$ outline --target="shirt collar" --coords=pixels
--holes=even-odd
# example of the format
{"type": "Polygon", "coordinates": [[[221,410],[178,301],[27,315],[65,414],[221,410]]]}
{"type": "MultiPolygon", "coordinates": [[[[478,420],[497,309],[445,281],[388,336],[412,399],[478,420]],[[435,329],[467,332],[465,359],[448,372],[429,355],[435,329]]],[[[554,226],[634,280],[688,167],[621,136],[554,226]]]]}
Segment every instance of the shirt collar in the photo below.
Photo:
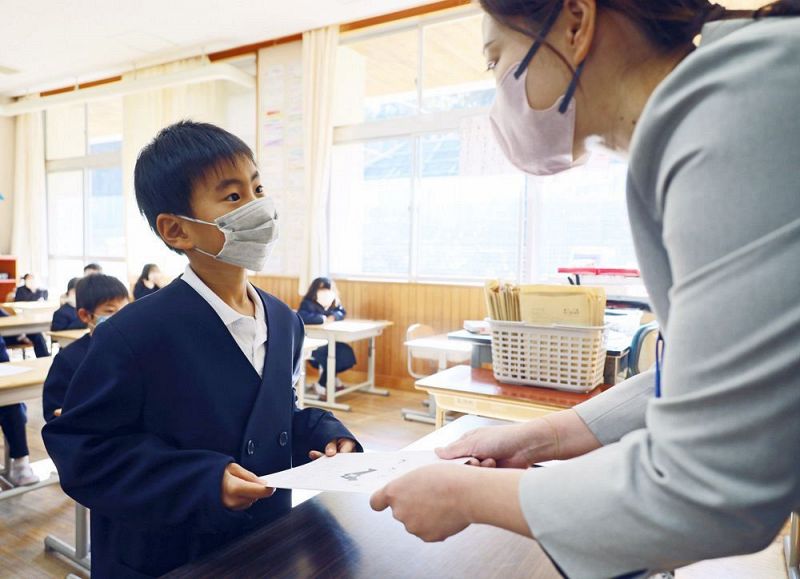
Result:
{"type": "MultiPolygon", "coordinates": [[[[226,327],[242,319],[253,319],[236,311],[227,304],[202,281],[192,269],[190,265],[186,266],[182,279],[200,295],[208,303],[221,319],[226,327]]],[[[255,306],[256,338],[266,338],[266,320],[264,306],[260,296],[253,286],[248,282],[247,287],[248,294],[255,306]]]]}

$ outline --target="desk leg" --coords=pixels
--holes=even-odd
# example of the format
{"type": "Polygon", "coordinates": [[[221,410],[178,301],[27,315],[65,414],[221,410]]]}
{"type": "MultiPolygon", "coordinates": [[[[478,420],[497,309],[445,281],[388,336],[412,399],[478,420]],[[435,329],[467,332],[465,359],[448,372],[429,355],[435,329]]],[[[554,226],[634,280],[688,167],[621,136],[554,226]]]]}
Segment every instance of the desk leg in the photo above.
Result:
{"type": "Polygon", "coordinates": [[[369,340],[368,353],[368,374],[367,381],[364,385],[361,391],[372,394],[384,396],[389,396],[389,391],[385,389],[379,389],[375,387],[375,343],[376,337],[372,336],[369,340]]]}
{"type": "Polygon", "coordinates": [[[44,542],[46,551],[53,551],[62,555],[87,570],[91,570],[91,557],[90,557],[88,509],[81,505],[76,503],[75,510],[75,548],[52,535],[47,536],[44,542]]]}
{"type": "MultiPolygon", "coordinates": [[[[427,412],[407,408],[403,408],[401,412],[404,420],[417,422],[434,425],[436,422],[436,400],[433,394],[428,394],[428,408],[427,412]]],[[[447,369],[447,356],[446,352],[440,352],[438,363],[438,372],[447,369]]]]}
{"type": "Polygon", "coordinates": [[[445,422],[445,412],[446,411],[442,410],[437,404],[435,412],[435,428],[438,429],[443,427],[445,422]]]}
{"type": "Polygon", "coordinates": [[[787,575],[789,579],[800,579],[800,513],[796,512],[791,514],[790,523],[790,534],[784,538],[784,551],[787,570],[787,575]]]}
{"type": "MultiPolygon", "coordinates": [[[[305,401],[307,405],[311,406],[324,408],[333,410],[350,411],[351,407],[349,405],[336,402],[336,357],[335,353],[336,347],[336,341],[334,335],[328,335],[328,347],[326,387],[326,400],[324,401],[314,398],[310,398],[305,401]]],[[[346,389],[344,393],[349,392],[346,389]]]]}

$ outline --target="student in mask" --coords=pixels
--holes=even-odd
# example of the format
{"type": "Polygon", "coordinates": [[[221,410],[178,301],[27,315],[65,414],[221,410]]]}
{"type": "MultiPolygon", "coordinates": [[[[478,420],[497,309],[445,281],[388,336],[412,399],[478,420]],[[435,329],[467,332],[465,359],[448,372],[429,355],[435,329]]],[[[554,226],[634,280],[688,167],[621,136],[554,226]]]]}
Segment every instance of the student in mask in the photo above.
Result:
{"type": "MultiPolygon", "coordinates": [[[[306,325],[319,325],[328,322],[343,320],[346,316],[346,312],[341,303],[333,281],[326,277],[319,277],[312,282],[301,303],[298,313],[306,325]]],[[[316,368],[322,370],[319,380],[312,387],[319,396],[326,396],[328,346],[323,346],[312,352],[311,365],[316,368]]],[[[345,343],[336,342],[336,375],[355,366],[356,360],[352,347],[345,343]]],[[[340,390],[345,387],[341,380],[336,376],[336,388],[340,390]]]]}
{"type": "Polygon", "coordinates": [[[144,266],[140,275],[134,287],[133,294],[135,300],[138,300],[159,290],[161,286],[161,272],[157,265],[151,263],[144,266]]]}
{"type": "Polygon", "coordinates": [[[48,298],[48,290],[44,289],[38,288],[33,274],[27,273],[22,278],[23,284],[17,287],[14,300],[18,302],[27,302],[46,301],[48,298]]]}
{"type": "Polygon", "coordinates": [[[88,353],[69,384],[61,415],[45,425],[42,438],[58,469],[63,490],[91,510],[92,574],[101,577],[157,577],[287,513],[291,507],[291,491],[270,489],[257,477],[296,466],[321,456],[361,450],[351,433],[329,411],[296,408],[294,386],[300,375],[304,334],[301,319],[282,302],[249,284],[247,270],[262,271],[278,236],[278,222],[272,199],[265,194],[251,149],[237,137],[211,124],[183,121],[163,129],[139,154],[134,173],[135,193],[140,210],[167,247],[189,258],[183,276],[145,299],[134,302],[94,329],[88,353]]]}
{"type": "Polygon", "coordinates": [[[757,11],[729,11],[703,0],[480,0],[489,16],[484,27],[486,59],[497,80],[497,96],[491,116],[499,142],[511,161],[523,171],[539,175],[560,172],[582,161],[586,154],[585,140],[597,135],[607,147],[629,154],[628,213],[642,274],[662,330],[656,371],[640,374],[575,408],[522,424],[476,430],[439,452],[442,457],[471,456],[473,463],[496,468],[438,465],[421,469],[389,484],[371,498],[374,509],[391,508],[408,530],[428,541],[442,540],[473,523],[488,523],[534,537],[567,577],[645,576],[700,560],[762,550],[771,542],[791,511],[800,509],[800,354],[800,115],[796,114],[800,82],[800,3],[780,0],[757,11]],[[534,462],[571,458],[556,466],[528,469],[534,462]],[[701,33],[699,48],[692,42],[701,33]]]}
{"type": "Polygon", "coordinates": [[[51,331],[60,331],[78,329],[84,329],[88,326],[80,319],[76,306],[76,285],[81,278],[73,278],[68,282],[67,291],[63,298],[63,303],[54,313],[51,325],[51,331]]]}
{"type": "Polygon", "coordinates": [[[106,321],[129,302],[129,294],[123,283],[114,277],[101,274],[94,274],[80,279],[73,291],[78,316],[83,326],[90,329],[89,333],[59,351],[55,357],[46,379],[43,391],[43,416],[47,422],[60,415],[67,389],[73,376],[88,352],[92,334],[98,325],[106,321]]]}

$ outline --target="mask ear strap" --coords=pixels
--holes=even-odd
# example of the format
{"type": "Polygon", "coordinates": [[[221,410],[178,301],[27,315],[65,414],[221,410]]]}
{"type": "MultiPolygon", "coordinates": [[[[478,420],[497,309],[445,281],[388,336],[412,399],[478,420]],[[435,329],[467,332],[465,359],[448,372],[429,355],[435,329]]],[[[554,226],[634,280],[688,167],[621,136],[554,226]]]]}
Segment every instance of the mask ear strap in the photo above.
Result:
{"type": "Polygon", "coordinates": [[[563,5],[563,1],[559,1],[555,5],[545,21],[533,44],[514,73],[514,76],[517,81],[529,65],[532,59],[542,45],[545,38],[555,23],[561,12],[563,5]]]}
{"type": "Polygon", "coordinates": [[[570,83],[559,107],[559,113],[564,114],[567,110],[572,99],[577,89],[580,77],[584,67],[585,61],[584,59],[577,67],[570,83]]]}

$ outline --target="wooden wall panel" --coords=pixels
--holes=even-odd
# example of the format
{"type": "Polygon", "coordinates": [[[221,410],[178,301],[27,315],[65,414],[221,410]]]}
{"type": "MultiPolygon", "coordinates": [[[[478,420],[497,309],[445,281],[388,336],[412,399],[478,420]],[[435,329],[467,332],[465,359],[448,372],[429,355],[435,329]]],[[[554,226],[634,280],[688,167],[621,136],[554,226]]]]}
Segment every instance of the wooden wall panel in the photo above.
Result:
{"type": "MultiPolygon", "coordinates": [[[[438,332],[443,333],[461,328],[465,319],[482,319],[486,316],[482,288],[477,287],[430,284],[396,283],[342,280],[336,283],[349,318],[383,319],[395,322],[376,342],[377,355],[376,372],[380,386],[411,389],[414,381],[408,374],[406,366],[406,350],[403,345],[407,327],[415,322],[432,326],[438,332]]],[[[298,279],[289,277],[255,276],[251,279],[255,285],[277,297],[295,309],[299,306],[298,279]]],[[[354,343],[358,363],[354,372],[360,375],[366,372],[367,342],[354,343]]]]}

